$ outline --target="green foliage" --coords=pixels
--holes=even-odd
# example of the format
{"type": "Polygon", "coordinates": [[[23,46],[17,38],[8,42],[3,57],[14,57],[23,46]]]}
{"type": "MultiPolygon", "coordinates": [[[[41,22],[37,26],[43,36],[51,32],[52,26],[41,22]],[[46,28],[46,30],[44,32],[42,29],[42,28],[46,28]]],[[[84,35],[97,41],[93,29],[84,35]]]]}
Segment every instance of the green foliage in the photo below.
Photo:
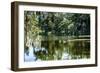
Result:
{"type": "Polygon", "coordinates": [[[27,43],[29,42],[30,38],[34,44],[35,42],[36,44],[36,40],[37,36],[47,37],[41,40],[39,37],[39,41],[37,41],[38,42],[42,44],[38,46],[45,47],[45,49],[47,49],[49,54],[48,55],[43,52],[38,52],[36,53],[37,57],[41,59],[42,60],[55,60],[53,59],[57,60],[61,59],[62,55],[63,52],[67,52],[68,50],[68,52],[72,57],[72,59],[77,58],[78,55],[80,59],[85,54],[83,53],[87,53],[88,56],[88,58],[90,53],[88,53],[90,49],[89,44],[91,43],[86,42],[74,41],[76,42],[71,42],[69,41],[68,43],[68,39],[71,39],[69,38],[73,39],[73,37],[76,38],[80,39],[80,38],[82,39],[86,37],[88,36],[86,35],[90,35],[90,15],[88,14],[72,13],[55,12],[46,12],[30,11],[24,11],[24,37],[25,35],[24,39],[25,45],[24,43],[26,51],[28,50],[27,43]],[[58,38],[57,36],[62,36],[62,38],[58,38]],[[84,49],[83,51],[81,50],[84,49]],[[79,55],[82,54],[81,56],[79,55]],[[65,39],[66,37],[67,39],[65,39]],[[65,49],[66,48],[68,49],[65,49]]]}
{"type": "Polygon", "coordinates": [[[46,12],[30,11],[24,11],[24,25],[25,23],[24,28],[25,32],[24,33],[26,37],[25,37],[25,41],[26,43],[28,39],[26,38],[29,38],[33,39],[33,37],[38,35],[43,36],[77,36],[77,37],[81,35],[90,35],[90,15],[88,14],[72,13],[55,12],[46,12]]]}

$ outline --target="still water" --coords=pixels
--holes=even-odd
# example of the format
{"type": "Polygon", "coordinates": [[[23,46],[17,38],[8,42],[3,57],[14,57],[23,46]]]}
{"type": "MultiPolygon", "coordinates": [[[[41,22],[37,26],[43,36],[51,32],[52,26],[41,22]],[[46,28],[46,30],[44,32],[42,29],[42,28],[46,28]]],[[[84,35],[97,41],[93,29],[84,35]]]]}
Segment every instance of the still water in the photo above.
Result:
{"type": "Polygon", "coordinates": [[[24,61],[27,61],[25,62],[30,61],[40,61],[55,60],[66,60],[81,59],[86,59],[90,58],[90,40],[42,40],[40,43],[39,41],[40,45],[38,47],[30,46],[28,50],[28,51],[25,52],[24,61]]]}

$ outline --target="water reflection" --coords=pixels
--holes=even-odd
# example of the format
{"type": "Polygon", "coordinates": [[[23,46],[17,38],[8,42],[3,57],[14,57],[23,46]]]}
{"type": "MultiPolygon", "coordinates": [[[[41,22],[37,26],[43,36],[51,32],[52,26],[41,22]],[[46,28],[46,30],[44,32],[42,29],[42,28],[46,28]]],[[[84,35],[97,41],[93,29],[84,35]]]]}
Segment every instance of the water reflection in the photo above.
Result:
{"type": "Polygon", "coordinates": [[[90,58],[90,41],[88,40],[62,40],[58,39],[60,40],[42,40],[38,43],[41,43],[41,45],[38,45],[41,47],[35,47],[33,46],[29,47],[29,48],[25,53],[25,61],[38,61],[47,60],[45,61],[50,60],[65,60],[80,59],[85,59],[83,58],[87,59],[90,58]],[[33,53],[30,55],[31,54],[26,55],[27,51],[30,53],[33,53]],[[26,60],[29,59],[31,60],[26,60]],[[29,50],[30,49],[32,50],[29,50]],[[28,57],[30,58],[27,58],[28,57]]]}

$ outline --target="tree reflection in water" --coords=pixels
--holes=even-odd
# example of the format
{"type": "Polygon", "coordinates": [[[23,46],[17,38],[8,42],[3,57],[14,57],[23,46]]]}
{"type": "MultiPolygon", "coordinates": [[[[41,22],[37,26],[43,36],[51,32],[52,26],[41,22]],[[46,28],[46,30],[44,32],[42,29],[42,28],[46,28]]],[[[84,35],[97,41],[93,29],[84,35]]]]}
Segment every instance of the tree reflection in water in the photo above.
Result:
{"type": "MultiPolygon", "coordinates": [[[[42,41],[42,46],[46,48],[47,48],[48,52],[49,52],[48,55],[47,54],[45,60],[62,60],[77,59],[90,58],[90,42],[85,40],[86,41],[67,41],[63,40],[60,42],[59,40],[53,41],[54,40],[50,41],[42,41]]],[[[42,59],[43,59],[42,55],[41,58],[42,59]]]]}
{"type": "MultiPolygon", "coordinates": [[[[42,40],[38,42],[42,45],[38,45],[41,47],[32,47],[30,48],[34,50],[31,50],[33,55],[29,56],[31,60],[29,61],[39,61],[37,60],[41,61],[39,60],[43,61],[47,60],[45,61],[50,60],[65,60],[80,59],[86,59],[90,58],[90,41],[88,40],[61,40],[63,39],[59,40],[61,39],[57,40],[53,40],[49,39],[51,40],[42,40]]],[[[30,51],[28,49],[29,53],[30,51]]],[[[25,52],[26,54],[27,52],[28,51],[25,52]]],[[[24,60],[27,61],[27,59],[24,60]]]]}

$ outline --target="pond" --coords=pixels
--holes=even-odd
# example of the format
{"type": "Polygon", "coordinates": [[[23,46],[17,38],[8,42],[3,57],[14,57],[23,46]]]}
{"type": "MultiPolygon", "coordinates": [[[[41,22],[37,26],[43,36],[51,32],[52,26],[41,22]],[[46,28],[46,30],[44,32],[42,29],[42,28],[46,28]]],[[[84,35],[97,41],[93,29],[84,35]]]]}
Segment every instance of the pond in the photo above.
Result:
{"type": "MultiPolygon", "coordinates": [[[[64,40],[60,39],[59,40],[57,39],[55,40],[41,40],[41,41],[39,46],[41,47],[33,47],[35,46],[28,47],[31,49],[30,52],[28,48],[28,50],[30,54],[25,55],[25,60],[24,58],[25,62],[30,61],[41,61],[56,60],[66,60],[81,59],[86,59],[90,58],[90,40],[88,39],[78,39],[66,40],[68,39],[64,40]]],[[[27,52],[28,51],[24,52],[27,53],[27,52]]]]}

